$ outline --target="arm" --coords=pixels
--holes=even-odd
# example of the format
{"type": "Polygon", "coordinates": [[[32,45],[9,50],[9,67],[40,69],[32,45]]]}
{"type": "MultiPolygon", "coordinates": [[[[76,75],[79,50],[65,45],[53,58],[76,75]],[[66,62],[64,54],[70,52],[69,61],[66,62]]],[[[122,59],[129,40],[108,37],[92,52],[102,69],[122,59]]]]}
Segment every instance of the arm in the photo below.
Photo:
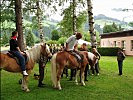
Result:
{"type": "Polygon", "coordinates": [[[74,50],[77,51],[78,50],[77,47],[78,49],[78,45],[77,43],[74,47],[74,50]]]}
{"type": "Polygon", "coordinates": [[[71,37],[69,37],[66,41],[66,46],[65,48],[68,52],[68,44],[72,41],[73,37],[72,35],[71,37]]]}
{"type": "Polygon", "coordinates": [[[65,48],[68,52],[68,43],[66,43],[66,48],[65,48]]]}
{"type": "Polygon", "coordinates": [[[100,60],[101,55],[97,52],[99,59],[97,60],[100,60]]]}
{"type": "Polygon", "coordinates": [[[23,55],[25,55],[25,53],[21,52],[20,48],[18,47],[16,47],[19,52],[23,55]]]}

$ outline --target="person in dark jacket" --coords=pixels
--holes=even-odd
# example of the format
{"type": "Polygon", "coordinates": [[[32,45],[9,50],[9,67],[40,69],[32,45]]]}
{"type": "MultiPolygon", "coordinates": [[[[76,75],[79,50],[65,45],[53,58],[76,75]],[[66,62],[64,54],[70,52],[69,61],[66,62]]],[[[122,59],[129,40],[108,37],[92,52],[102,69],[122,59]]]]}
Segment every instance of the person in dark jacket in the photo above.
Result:
{"type": "MultiPolygon", "coordinates": [[[[94,67],[96,71],[96,74],[99,75],[99,61],[101,56],[95,47],[94,49],[93,47],[92,52],[98,59],[94,67]]],[[[92,71],[92,75],[95,73],[93,68],[92,71]]]]}
{"type": "Polygon", "coordinates": [[[123,61],[125,59],[125,55],[122,49],[120,47],[117,54],[118,67],[119,71],[119,74],[121,77],[122,73],[123,61]]]}
{"type": "Polygon", "coordinates": [[[26,54],[25,53],[21,51],[18,45],[18,41],[17,40],[18,36],[18,32],[17,31],[13,31],[15,32],[12,32],[12,35],[10,41],[10,50],[13,54],[15,56],[19,59],[20,65],[23,75],[28,75],[26,71],[25,60],[24,56],[22,56],[26,54]]]}

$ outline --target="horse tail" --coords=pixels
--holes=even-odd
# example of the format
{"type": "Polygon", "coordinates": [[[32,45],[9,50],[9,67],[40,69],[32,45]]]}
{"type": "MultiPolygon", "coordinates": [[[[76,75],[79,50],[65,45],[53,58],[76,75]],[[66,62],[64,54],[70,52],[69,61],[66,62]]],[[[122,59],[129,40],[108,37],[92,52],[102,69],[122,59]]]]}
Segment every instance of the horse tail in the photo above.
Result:
{"type": "Polygon", "coordinates": [[[57,54],[58,53],[54,54],[51,60],[51,77],[54,87],[56,87],[57,83],[57,71],[56,58],[57,54]]]}

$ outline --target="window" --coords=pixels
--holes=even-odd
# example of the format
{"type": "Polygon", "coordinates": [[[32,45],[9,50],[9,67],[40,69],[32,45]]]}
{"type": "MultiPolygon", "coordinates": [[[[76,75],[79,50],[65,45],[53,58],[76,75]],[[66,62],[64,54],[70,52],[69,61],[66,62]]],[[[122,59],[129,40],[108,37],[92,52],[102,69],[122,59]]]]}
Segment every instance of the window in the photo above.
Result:
{"type": "Polygon", "coordinates": [[[126,42],[125,41],[121,41],[121,48],[125,49],[126,47],[126,42]]]}
{"type": "Polygon", "coordinates": [[[131,40],[131,51],[133,51],[133,40],[131,40]]]}
{"type": "Polygon", "coordinates": [[[114,47],[116,47],[116,41],[114,41],[114,47]]]}

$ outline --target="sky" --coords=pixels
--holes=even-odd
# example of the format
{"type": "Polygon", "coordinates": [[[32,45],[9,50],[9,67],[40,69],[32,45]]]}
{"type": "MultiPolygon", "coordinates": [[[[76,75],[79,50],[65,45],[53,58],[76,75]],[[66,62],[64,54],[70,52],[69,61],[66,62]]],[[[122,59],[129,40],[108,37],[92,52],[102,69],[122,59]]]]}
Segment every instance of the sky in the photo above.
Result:
{"type": "MultiPolygon", "coordinates": [[[[133,9],[133,0],[92,0],[93,7],[93,11],[94,15],[95,16],[99,14],[103,14],[108,17],[116,18],[122,21],[123,21],[123,20],[127,22],[132,21],[133,21],[133,10],[130,10],[126,12],[127,11],[122,12],[124,11],[119,11],[119,12],[111,9],[117,8],[116,9],[122,8],[123,9],[127,8],[125,9],[129,8],[127,9],[133,9]]],[[[51,18],[59,21],[63,19],[62,18],[64,17],[60,16],[61,11],[59,9],[62,7],[58,7],[58,10],[55,14],[51,15],[50,19],[51,18]]],[[[68,6],[69,3],[67,3],[64,7],[64,8],[68,6]]],[[[87,9],[87,8],[88,7],[84,8],[87,9]]]]}

